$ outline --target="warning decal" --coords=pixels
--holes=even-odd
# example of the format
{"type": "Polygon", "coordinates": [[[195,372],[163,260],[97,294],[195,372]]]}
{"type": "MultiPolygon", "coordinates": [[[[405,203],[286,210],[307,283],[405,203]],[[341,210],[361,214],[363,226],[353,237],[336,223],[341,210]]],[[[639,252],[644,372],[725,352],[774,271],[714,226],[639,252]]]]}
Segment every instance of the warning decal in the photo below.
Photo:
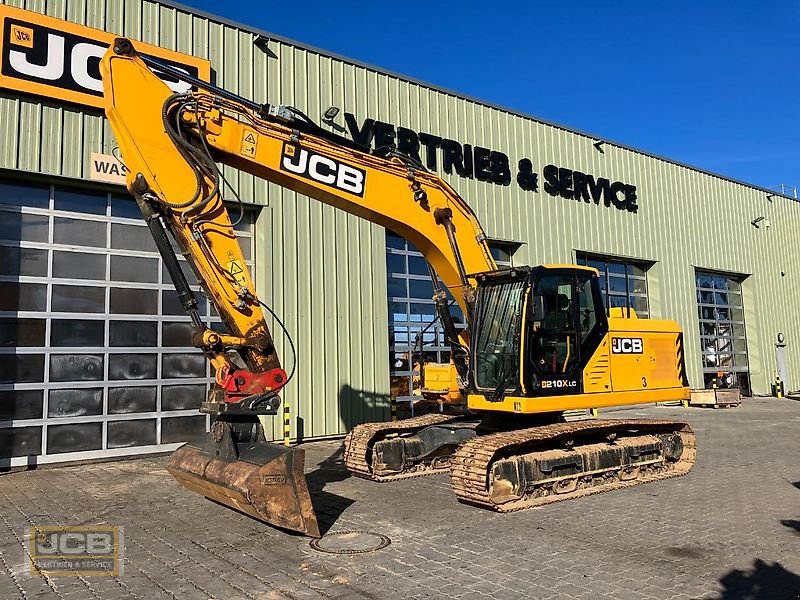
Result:
{"type": "Polygon", "coordinates": [[[242,136],[241,154],[248,157],[254,158],[256,154],[258,139],[258,134],[251,130],[245,129],[242,136]]]}
{"type": "Polygon", "coordinates": [[[227,269],[237,283],[243,286],[246,284],[246,279],[244,269],[240,261],[236,260],[232,260],[228,262],[227,269]]]}

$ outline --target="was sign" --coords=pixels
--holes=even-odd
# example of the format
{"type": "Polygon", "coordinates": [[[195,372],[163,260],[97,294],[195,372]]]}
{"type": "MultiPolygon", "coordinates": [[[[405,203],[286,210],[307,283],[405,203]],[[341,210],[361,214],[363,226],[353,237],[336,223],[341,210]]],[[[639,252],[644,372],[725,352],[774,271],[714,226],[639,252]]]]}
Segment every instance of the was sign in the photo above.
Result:
{"type": "MultiPolygon", "coordinates": [[[[98,108],[102,107],[102,81],[100,77],[99,64],[108,47],[118,35],[102,31],[21,9],[0,5],[0,88],[8,89],[98,108]]],[[[211,68],[209,61],[136,41],[137,49],[199,79],[210,81],[211,68]]],[[[176,92],[188,91],[189,85],[163,74],[162,79],[176,92]]]]}
{"type": "Polygon", "coordinates": [[[125,185],[126,183],[127,168],[113,155],[96,153],[92,152],[90,158],[90,179],[93,180],[116,184],[125,185]]]}

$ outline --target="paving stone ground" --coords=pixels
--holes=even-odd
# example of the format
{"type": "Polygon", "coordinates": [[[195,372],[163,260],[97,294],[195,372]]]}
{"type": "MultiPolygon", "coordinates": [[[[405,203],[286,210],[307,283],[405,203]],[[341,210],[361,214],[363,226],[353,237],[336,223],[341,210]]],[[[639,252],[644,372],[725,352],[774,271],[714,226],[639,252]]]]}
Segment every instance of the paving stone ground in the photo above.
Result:
{"type": "Polygon", "coordinates": [[[310,548],[308,539],[284,533],[182,490],[165,471],[166,457],[159,457],[38,470],[0,475],[0,598],[124,599],[277,599],[450,598],[574,598],[655,599],[686,598],[763,599],[800,598],[800,401],[748,398],[740,408],[719,410],[671,407],[655,407],[602,413],[621,417],[684,418],[691,423],[698,437],[698,461],[693,471],[684,477],[504,515],[460,505],[450,492],[447,475],[380,484],[349,477],[340,464],[341,441],[306,443],[309,482],[322,526],[330,531],[364,530],[388,535],[392,544],[377,552],[346,556],[324,554],[310,548]],[[30,576],[25,547],[29,525],[103,523],[124,527],[124,574],[115,578],[30,576]]]}

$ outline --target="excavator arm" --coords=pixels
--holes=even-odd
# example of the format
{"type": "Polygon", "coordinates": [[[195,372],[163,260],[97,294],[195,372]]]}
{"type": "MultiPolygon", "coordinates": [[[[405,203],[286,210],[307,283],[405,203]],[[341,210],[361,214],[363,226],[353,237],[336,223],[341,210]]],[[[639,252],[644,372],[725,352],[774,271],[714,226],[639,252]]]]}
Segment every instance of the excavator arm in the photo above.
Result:
{"type": "Polygon", "coordinates": [[[106,112],[128,171],[127,184],[142,212],[176,288],[182,305],[195,325],[194,344],[203,350],[215,369],[216,383],[200,409],[213,417],[210,437],[202,442],[187,444],[175,452],[168,468],[185,487],[272,524],[314,535],[319,533],[302,470],[303,453],[266,443],[258,416],[276,414],[280,401],[277,394],[290,378],[281,367],[263,311],[223,199],[226,183],[218,162],[241,170],[377,223],[408,239],[422,252],[432,270],[437,309],[453,351],[453,358],[462,386],[467,380],[467,332],[457,332],[450,316],[446,288],[469,319],[475,306],[475,274],[496,269],[484,234],[472,210],[447,183],[410,158],[390,150],[375,156],[350,141],[318,127],[300,112],[288,107],[260,105],[184,74],[137,52],[130,40],[118,38],[101,62],[106,112]],[[200,320],[195,296],[182,272],[167,234],[171,235],[228,329],[226,335],[211,330],[200,320]],[[191,93],[175,94],[152,71],[156,69],[184,79],[195,87],[191,93]]]}

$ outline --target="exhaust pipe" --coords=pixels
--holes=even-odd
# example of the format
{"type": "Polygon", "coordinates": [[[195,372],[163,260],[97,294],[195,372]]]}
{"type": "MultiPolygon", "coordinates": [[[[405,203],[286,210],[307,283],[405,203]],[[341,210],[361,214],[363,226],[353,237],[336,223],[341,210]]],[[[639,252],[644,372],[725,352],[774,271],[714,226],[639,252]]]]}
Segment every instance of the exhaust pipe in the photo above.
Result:
{"type": "Polygon", "coordinates": [[[260,421],[255,417],[241,417],[217,417],[206,440],[187,443],[172,454],[167,469],[185,489],[194,492],[274,526],[316,538],[321,536],[304,473],[304,450],[288,448],[267,442],[260,421]]]}

